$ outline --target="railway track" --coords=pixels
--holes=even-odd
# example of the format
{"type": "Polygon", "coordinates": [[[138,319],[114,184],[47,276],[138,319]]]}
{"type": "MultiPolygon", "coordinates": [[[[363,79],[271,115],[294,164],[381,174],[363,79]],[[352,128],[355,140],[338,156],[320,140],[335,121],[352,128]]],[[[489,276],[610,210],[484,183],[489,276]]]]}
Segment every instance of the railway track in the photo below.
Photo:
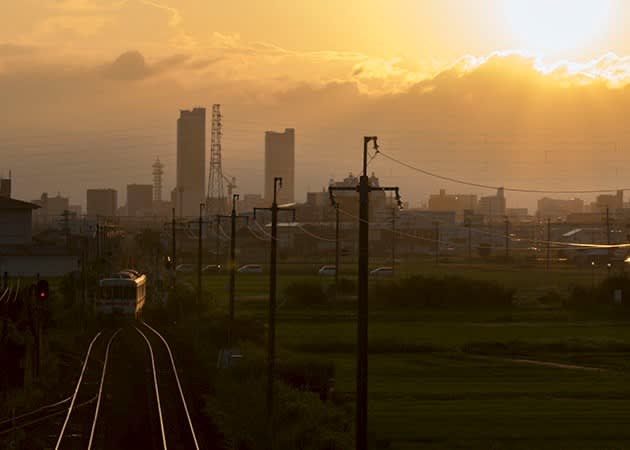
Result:
{"type": "Polygon", "coordinates": [[[102,331],[97,334],[90,343],[73,393],[54,447],[55,450],[66,449],[73,449],[92,448],[94,434],[102,398],[104,380],[106,375],[111,344],[122,329],[118,329],[114,331],[102,331]],[[86,406],[79,413],[78,409],[80,405],[86,406]]]}
{"type": "Polygon", "coordinates": [[[44,424],[44,432],[49,431],[50,448],[57,450],[87,449],[92,450],[135,448],[158,450],[176,449],[197,450],[201,448],[194,425],[195,419],[191,412],[181,383],[172,349],[162,334],[148,324],[142,322],[135,325],[113,330],[103,330],[96,334],[90,343],[82,363],[78,378],[73,385],[72,395],[60,401],[31,412],[0,422],[0,437],[15,430],[44,424]]]}
{"type": "Polygon", "coordinates": [[[160,426],[163,449],[189,449],[199,450],[200,446],[184,392],[180,381],[172,351],[166,339],[156,329],[143,322],[136,330],[144,339],[150,353],[160,426]]]}

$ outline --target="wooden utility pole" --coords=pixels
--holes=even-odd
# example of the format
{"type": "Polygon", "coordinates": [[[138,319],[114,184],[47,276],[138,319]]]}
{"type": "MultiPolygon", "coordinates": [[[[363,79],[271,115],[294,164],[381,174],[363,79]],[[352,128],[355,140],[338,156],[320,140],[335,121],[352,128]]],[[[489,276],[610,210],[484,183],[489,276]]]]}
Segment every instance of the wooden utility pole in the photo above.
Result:
{"type": "Polygon", "coordinates": [[[440,224],[439,220],[434,222],[435,230],[435,264],[438,265],[439,263],[440,240],[440,224]]]}

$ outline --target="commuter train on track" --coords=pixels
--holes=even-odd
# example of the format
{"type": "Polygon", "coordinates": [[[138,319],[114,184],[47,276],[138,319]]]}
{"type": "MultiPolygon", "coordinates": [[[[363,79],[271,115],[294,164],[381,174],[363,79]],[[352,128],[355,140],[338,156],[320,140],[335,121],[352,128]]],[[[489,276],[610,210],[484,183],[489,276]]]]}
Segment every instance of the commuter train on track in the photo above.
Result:
{"type": "Polygon", "coordinates": [[[95,304],[97,315],[102,317],[141,318],[146,298],[147,276],[132,269],[125,269],[106,278],[100,279],[95,304]]]}

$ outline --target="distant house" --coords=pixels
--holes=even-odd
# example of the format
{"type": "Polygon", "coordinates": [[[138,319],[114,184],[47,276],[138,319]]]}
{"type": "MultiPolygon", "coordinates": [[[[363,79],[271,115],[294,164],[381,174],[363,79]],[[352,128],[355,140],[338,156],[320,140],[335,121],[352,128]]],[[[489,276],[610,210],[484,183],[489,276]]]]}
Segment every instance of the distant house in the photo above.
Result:
{"type": "Polygon", "coordinates": [[[33,210],[38,209],[38,205],[6,197],[0,197],[0,273],[7,273],[12,277],[18,276],[31,277],[37,274],[44,276],[60,276],[78,269],[78,257],[70,252],[65,247],[33,245],[32,232],[32,216],[33,210]]]}

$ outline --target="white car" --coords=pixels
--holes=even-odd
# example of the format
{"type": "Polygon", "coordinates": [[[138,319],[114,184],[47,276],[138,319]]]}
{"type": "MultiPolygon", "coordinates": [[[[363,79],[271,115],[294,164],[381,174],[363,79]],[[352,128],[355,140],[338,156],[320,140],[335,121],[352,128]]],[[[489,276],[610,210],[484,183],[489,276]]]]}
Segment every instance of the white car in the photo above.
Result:
{"type": "Polygon", "coordinates": [[[375,276],[393,276],[393,268],[391,267],[380,267],[370,271],[370,275],[375,276]]]}
{"type": "Polygon", "coordinates": [[[323,265],[318,271],[318,275],[325,276],[334,276],[336,273],[336,266],[332,265],[323,265]]]}
{"type": "Polygon", "coordinates": [[[244,265],[239,268],[238,271],[240,273],[263,273],[263,270],[261,265],[255,264],[247,264],[249,265],[244,265]]]}

